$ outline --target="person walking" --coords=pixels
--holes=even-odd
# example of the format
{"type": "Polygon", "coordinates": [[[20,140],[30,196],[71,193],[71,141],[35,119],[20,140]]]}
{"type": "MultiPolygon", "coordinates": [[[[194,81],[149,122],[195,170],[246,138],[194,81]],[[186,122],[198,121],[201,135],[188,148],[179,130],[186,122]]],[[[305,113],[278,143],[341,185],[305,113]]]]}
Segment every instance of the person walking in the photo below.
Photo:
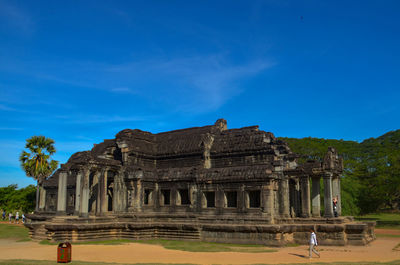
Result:
{"type": "Polygon", "coordinates": [[[315,232],[313,228],[310,229],[311,234],[310,234],[309,251],[309,257],[311,260],[312,256],[312,252],[314,252],[319,258],[320,256],[320,255],[318,251],[314,248],[318,245],[316,236],[315,232]]]}
{"type": "Polygon", "coordinates": [[[22,215],[22,222],[25,223],[26,222],[26,218],[23,212],[22,215]]]}
{"type": "Polygon", "coordinates": [[[13,216],[11,212],[9,214],[9,220],[10,224],[12,220],[12,216],[13,216]]]}
{"type": "Polygon", "coordinates": [[[6,217],[6,212],[7,211],[3,210],[2,215],[2,220],[4,221],[6,217]]]}
{"type": "Polygon", "coordinates": [[[18,211],[16,212],[15,221],[18,225],[19,223],[19,212],[18,211]]]}

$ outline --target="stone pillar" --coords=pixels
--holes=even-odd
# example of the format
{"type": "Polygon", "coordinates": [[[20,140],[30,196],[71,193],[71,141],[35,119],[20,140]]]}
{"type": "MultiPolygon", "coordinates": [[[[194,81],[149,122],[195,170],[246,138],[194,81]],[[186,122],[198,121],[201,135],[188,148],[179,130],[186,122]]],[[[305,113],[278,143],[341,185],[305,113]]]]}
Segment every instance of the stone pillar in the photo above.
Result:
{"type": "Polygon", "coordinates": [[[75,200],[75,204],[74,215],[79,215],[80,211],[81,199],[81,188],[82,176],[83,176],[82,172],[79,171],[76,176],[76,183],[75,200]]]}
{"type": "Polygon", "coordinates": [[[198,201],[197,203],[198,194],[198,190],[196,185],[195,184],[191,184],[189,188],[189,197],[191,205],[190,203],[190,208],[195,209],[197,209],[198,201]]]}
{"type": "Polygon", "coordinates": [[[135,211],[136,211],[140,212],[142,209],[142,192],[143,194],[142,187],[142,183],[141,179],[139,179],[135,181],[134,199],[134,206],[133,204],[135,211]]]}
{"type": "Polygon", "coordinates": [[[46,191],[43,186],[43,183],[40,187],[39,185],[39,211],[44,211],[46,207],[46,191]]]}
{"type": "Polygon", "coordinates": [[[338,197],[337,207],[337,211],[339,216],[341,215],[341,191],[340,180],[340,176],[335,176],[332,181],[332,192],[333,197],[338,197]]]}
{"type": "Polygon", "coordinates": [[[104,171],[100,171],[96,174],[97,176],[97,182],[98,183],[94,182],[94,191],[97,191],[97,196],[95,206],[95,212],[94,210],[95,215],[100,215],[101,213],[101,198],[102,192],[101,194],[103,183],[103,175],[104,171]]]}
{"type": "Polygon", "coordinates": [[[281,181],[280,183],[279,194],[279,203],[280,215],[285,218],[287,218],[290,216],[289,195],[289,180],[287,176],[284,176],[281,181]]]}
{"type": "Polygon", "coordinates": [[[302,176],[300,179],[301,199],[301,217],[305,218],[309,218],[311,216],[310,205],[310,189],[309,176],[302,176]]]}
{"type": "Polygon", "coordinates": [[[158,183],[155,183],[154,186],[154,190],[153,201],[154,199],[153,207],[155,211],[159,211],[158,210],[160,207],[160,193],[158,183]]]}
{"type": "Polygon", "coordinates": [[[224,192],[223,187],[217,186],[217,190],[215,191],[216,197],[215,205],[216,207],[216,211],[218,214],[222,214],[224,212],[225,202],[225,196],[224,192]]]}
{"type": "Polygon", "coordinates": [[[82,188],[81,189],[81,195],[80,206],[79,215],[82,217],[88,217],[89,196],[89,180],[90,170],[85,170],[83,173],[81,183],[82,188]]]}
{"type": "Polygon", "coordinates": [[[62,172],[59,174],[58,185],[58,193],[57,210],[57,214],[60,215],[64,215],[66,214],[67,198],[67,172],[62,172]]]}
{"type": "Polygon", "coordinates": [[[101,214],[105,214],[108,210],[108,204],[107,185],[107,177],[108,169],[106,169],[102,172],[101,179],[99,182],[100,187],[99,191],[100,195],[100,212],[101,214]]]}
{"type": "Polygon", "coordinates": [[[320,217],[320,177],[313,177],[312,180],[312,216],[315,217],[320,217]]]}
{"type": "Polygon", "coordinates": [[[245,188],[244,184],[241,184],[238,191],[238,202],[237,207],[240,212],[242,212],[246,211],[246,198],[245,200],[246,195],[245,188]]]}
{"type": "Polygon", "coordinates": [[[332,176],[331,174],[327,174],[323,177],[324,181],[324,202],[325,210],[324,217],[329,218],[334,217],[332,199],[333,201],[332,190],[332,176]]]}
{"type": "Polygon", "coordinates": [[[290,180],[289,183],[289,189],[290,207],[290,216],[293,218],[297,217],[296,216],[296,184],[294,180],[290,180]]]}
{"type": "Polygon", "coordinates": [[[299,217],[301,216],[301,193],[300,184],[300,180],[298,177],[295,182],[295,192],[296,210],[296,216],[299,217]]]}
{"type": "Polygon", "coordinates": [[[262,202],[262,211],[264,216],[270,217],[271,221],[271,223],[273,223],[274,213],[274,194],[272,182],[270,182],[269,185],[263,185],[262,188],[261,192],[262,202]]]}
{"type": "Polygon", "coordinates": [[[124,181],[124,177],[122,172],[120,172],[114,176],[114,180],[113,205],[113,210],[115,213],[120,212],[124,212],[128,209],[127,204],[128,200],[127,195],[128,197],[128,191],[124,181]]]}

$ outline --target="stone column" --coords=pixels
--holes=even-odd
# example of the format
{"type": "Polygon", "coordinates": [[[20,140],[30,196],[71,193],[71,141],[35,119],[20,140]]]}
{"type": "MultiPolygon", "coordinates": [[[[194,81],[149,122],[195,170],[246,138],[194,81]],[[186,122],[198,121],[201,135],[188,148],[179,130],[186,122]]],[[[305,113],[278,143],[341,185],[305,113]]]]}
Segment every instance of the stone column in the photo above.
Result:
{"type": "Polygon", "coordinates": [[[271,223],[273,223],[274,213],[274,194],[272,182],[270,182],[269,185],[263,185],[262,188],[261,192],[262,200],[262,209],[263,215],[271,218],[271,223]]]}
{"type": "Polygon", "coordinates": [[[99,182],[100,188],[99,190],[100,194],[100,210],[101,214],[105,214],[108,210],[108,205],[107,186],[107,177],[108,169],[106,169],[102,172],[101,179],[99,182]]]}
{"type": "Polygon", "coordinates": [[[217,188],[215,192],[216,196],[215,207],[216,205],[216,211],[218,214],[222,214],[224,212],[225,202],[225,196],[224,192],[223,187],[219,186],[217,186],[217,188]]]}
{"type": "Polygon", "coordinates": [[[80,206],[79,215],[82,217],[88,217],[89,196],[89,180],[90,170],[85,170],[83,173],[81,183],[82,188],[81,189],[81,195],[80,206]]]}
{"type": "Polygon", "coordinates": [[[43,186],[43,183],[40,187],[39,185],[39,211],[44,211],[46,207],[46,191],[43,186]]]}
{"type": "Polygon", "coordinates": [[[158,211],[160,207],[160,196],[159,192],[160,194],[158,183],[155,183],[154,186],[153,198],[154,204],[153,202],[153,207],[155,211],[158,211]]]}
{"type": "Polygon", "coordinates": [[[295,210],[296,201],[295,197],[296,191],[296,185],[294,180],[290,180],[289,183],[289,189],[290,207],[290,216],[293,218],[297,217],[296,216],[296,208],[295,210]]]}
{"type": "Polygon", "coordinates": [[[334,217],[332,201],[333,200],[332,191],[332,174],[328,173],[323,177],[324,181],[324,202],[325,210],[324,217],[329,218],[334,217]]]}
{"type": "Polygon", "coordinates": [[[189,197],[191,205],[190,203],[190,208],[195,209],[197,209],[197,205],[198,205],[197,201],[198,195],[198,190],[196,185],[195,184],[191,184],[189,188],[189,197]]]}
{"type": "Polygon", "coordinates": [[[312,180],[312,216],[315,217],[320,217],[320,177],[313,177],[312,180]]]}
{"type": "Polygon", "coordinates": [[[58,185],[58,193],[57,210],[57,214],[60,215],[64,215],[66,214],[67,198],[67,172],[62,172],[59,174],[58,185]]]}
{"type": "Polygon", "coordinates": [[[103,182],[103,175],[104,171],[99,171],[97,174],[97,183],[94,184],[94,190],[98,191],[97,192],[96,204],[94,213],[96,214],[94,215],[100,215],[101,213],[101,201],[103,182]]]}
{"type": "Polygon", "coordinates": [[[301,199],[301,217],[305,218],[309,218],[311,216],[310,205],[310,189],[309,176],[302,176],[300,179],[301,199]]]}
{"type": "Polygon", "coordinates": [[[81,195],[81,188],[82,176],[83,176],[82,172],[79,171],[76,176],[76,183],[75,200],[75,206],[74,215],[79,215],[80,211],[81,195]]]}
{"type": "Polygon", "coordinates": [[[125,184],[124,179],[123,172],[118,172],[114,177],[113,206],[113,210],[115,213],[120,212],[124,212],[127,210],[128,192],[127,188],[125,184]]]}
{"type": "Polygon", "coordinates": [[[134,206],[133,204],[135,211],[136,211],[140,212],[142,209],[142,192],[143,194],[142,187],[142,183],[141,179],[139,179],[135,181],[134,199],[134,206]]]}
{"type": "Polygon", "coordinates": [[[241,184],[238,191],[238,202],[237,207],[240,212],[244,212],[246,209],[245,199],[246,191],[245,193],[245,188],[244,184],[241,184]]]}
{"type": "Polygon", "coordinates": [[[333,197],[338,197],[337,208],[338,215],[341,215],[341,191],[340,180],[340,176],[335,176],[332,181],[332,189],[333,197]]]}
{"type": "Polygon", "coordinates": [[[287,218],[290,216],[289,195],[289,180],[287,176],[284,176],[281,181],[280,183],[279,196],[279,203],[280,215],[283,217],[287,218]]]}

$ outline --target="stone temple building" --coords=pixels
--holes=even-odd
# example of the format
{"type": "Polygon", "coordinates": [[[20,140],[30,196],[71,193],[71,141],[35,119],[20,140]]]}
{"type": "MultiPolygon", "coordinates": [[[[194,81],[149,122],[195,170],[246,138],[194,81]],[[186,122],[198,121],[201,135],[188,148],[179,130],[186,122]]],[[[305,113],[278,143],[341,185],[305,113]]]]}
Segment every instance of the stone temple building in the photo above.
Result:
{"type": "Polygon", "coordinates": [[[316,229],[321,244],[340,245],[353,244],[364,245],[374,239],[374,223],[357,223],[350,217],[334,217],[332,198],[338,196],[338,211],[341,215],[340,179],[343,169],[343,162],[334,148],[329,148],[323,161],[309,161],[299,166],[297,162],[298,155],[292,153],[286,143],[275,138],[272,133],[259,130],[257,126],[228,130],[226,120],[220,119],[214,125],[184,129],[154,134],[136,129],[127,129],[118,133],[115,138],[93,146],[92,150],[76,153],[44,183],[40,193],[40,211],[27,217],[31,220],[26,225],[34,239],[46,239],[54,241],[68,240],[73,241],[126,238],[133,239],[161,238],[211,241],[216,242],[255,243],[280,246],[290,243],[307,243],[310,228],[316,229]],[[324,188],[322,204],[320,189],[322,181],[324,188]],[[321,216],[321,203],[324,209],[321,216]]]}

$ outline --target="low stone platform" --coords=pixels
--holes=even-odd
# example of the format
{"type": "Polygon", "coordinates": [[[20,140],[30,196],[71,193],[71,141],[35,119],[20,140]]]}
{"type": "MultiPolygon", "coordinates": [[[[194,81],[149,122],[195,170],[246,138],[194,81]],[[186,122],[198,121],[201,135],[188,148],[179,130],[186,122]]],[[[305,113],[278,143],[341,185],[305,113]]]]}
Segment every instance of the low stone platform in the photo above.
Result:
{"type": "Polygon", "coordinates": [[[353,217],[325,218],[301,218],[277,219],[274,224],[270,224],[265,218],[212,218],[205,216],[189,215],[151,214],[93,217],[86,218],[70,216],[38,215],[28,215],[28,222],[24,225],[29,228],[32,239],[37,240],[48,240],[54,242],[58,242],[67,240],[73,242],[118,239],[130,239],[135,240],[156,238],[189,240],[226,243],[261,244],[272,246],[284,246],[291,243],[308,244],[310,229],[314,228],[318,236],[319,243],[323,245],[365,245],[375,239],[374,230],[375,222],[354,222],[353,217]]]}

